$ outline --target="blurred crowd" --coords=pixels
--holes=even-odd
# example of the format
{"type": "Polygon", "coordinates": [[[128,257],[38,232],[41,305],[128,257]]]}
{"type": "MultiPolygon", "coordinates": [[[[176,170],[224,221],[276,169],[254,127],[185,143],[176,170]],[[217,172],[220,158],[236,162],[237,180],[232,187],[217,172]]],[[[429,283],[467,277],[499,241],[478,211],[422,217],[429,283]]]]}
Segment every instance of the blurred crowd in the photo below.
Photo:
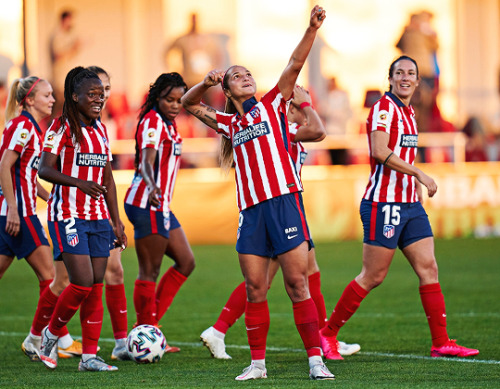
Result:
{"type": "MultiPolygon", "coordinates": [[[[419,65],[421,82],[411,102],[415,110],[419,131],[431,133],[454,133],[461,132],[466,136],[465,161],[500,161],[500,106],[494,118],[470,117],[462,128],[457,128],[455,124],[442,117],[439,107],[439,91],[440,71],[437,54],[439,49],[438,36],[432,26],[433,15],[426,10],[410,15],[409,20],[395,44],[400,53],[414,58],[419,65]]],[[[366,148],[358,149],[345,139],[354,139],[365,134],[365,122],[370,107],[385,91],[365,90],[365,100],[361,107],[352,106],[348,91],[341,84],[338,77],[324,77],[318,60],[320,50],[326,48],[333,51],[324,42],[312,50],[309,63],[308,87],[311,91],[314,105],[324,122],[329,136],[319,147],[310,150],[306,164],[333,165],[368,163],[366,148]]],[[[190,86],[211,68],[214,62],[217,68],[226,68],[229,62],[227,43],[228,37],[222,34],[205,34],[198,31],[197,17],[195,13],[191,17],[189,30],[165,47],[165,66],[169,67],[169,56],[176,50],[181,54],[184,77],[190,86]]],[[[61,94],[64,80],[58,80],[57,74],[66,75],[66,69],[78,65],[72,62],[77,52],[82,49],[82,42],[74,33],[72,12],[61,12],[59,25],[53,31],[49,45],[53,72],[52,81],[57,101],[62,101],[61,94]]],[[[125,93],[113,91],[102,116],[111,140],[134,140],[139,106],[131,106],[125,93]]],[[[215,136],[208,128],[193,117],[184,112],[176,119],[182,138],[211,138],[215,136]]],[[[4,128],[4,113],[8,87],[7,82],[8,70],[14,63],[0,53],[0,131],[4,128]]],[[[422,147],[419,156],[419,162],[453,162],[453,147],[422,147]]],[[[212,167],[217,165],[216,152],[209,149],[201,153],[197,152],[183,157],[183,167],[212,167]]],[[[133,169],[133,148],[129,154],[121,152],[115,156],[114,168],[133,169]]],[[[204,97],[207,103],[218,109],[223,109],[224,97],[220,89],[204,97]]],[[[62,107],[56,103],[55,117],[62,107]]],[[[41,126],[47,128],[49,119],[41,126]]],[[[500,70],[498,86],[500,90],[500,70]]]]}

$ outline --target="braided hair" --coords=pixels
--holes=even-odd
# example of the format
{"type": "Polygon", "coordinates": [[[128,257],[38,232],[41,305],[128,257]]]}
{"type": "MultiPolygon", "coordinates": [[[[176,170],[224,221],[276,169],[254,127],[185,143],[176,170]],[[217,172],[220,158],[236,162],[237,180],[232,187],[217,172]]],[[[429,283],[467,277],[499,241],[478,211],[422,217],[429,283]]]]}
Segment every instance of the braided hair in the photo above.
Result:
{"type": "Polygon", "coordinates": [[[59,130],[63,131],[66,122],[68,120],[74,143],[80,143],[83,137],[77,104],[73,99],[73,95],[74,93],[78,94],[83,84],[92,79],[95,79],[100,82],[100,80],[97,74],[80,66],[74,68],[67,74],[64,85],[64,103],[62,113],[59,122],[59,130]]]}
{"type": "Polygon", "coordinates": [[[174,88],[181,87],[187,92],[188,87],[180,74],[175,72],[171,73],[164,73],[159,76],[154,83],[150,85],[149,91],[146,100],[142,106],[139,114],[135,137],[136,141],[135,152],[135,166],[137,170],[139,166],[139,156],[140,150],[137,140],[140,124],[145,115],[158,104],[158,100],[164,90],[167,92],[162,94],[167,97],[174,88]]]}

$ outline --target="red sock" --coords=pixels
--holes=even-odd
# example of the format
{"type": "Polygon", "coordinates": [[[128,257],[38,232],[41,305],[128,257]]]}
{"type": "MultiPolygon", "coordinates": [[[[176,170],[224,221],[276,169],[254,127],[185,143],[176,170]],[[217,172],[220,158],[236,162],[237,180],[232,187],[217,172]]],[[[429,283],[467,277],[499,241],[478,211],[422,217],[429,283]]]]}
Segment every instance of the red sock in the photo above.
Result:
{"type": "Polygon", "coordinates": [[[185,281],[186,281],[187,277],[180,273],[172,267],[170,267],[160,280],[156,293],[157,320],[159,321],[163,316],[169,308],[174,298],[185,281]]]}
{"type": "Polygon", "coordinates": [[[49,325],[49,331],[56,336],[63,336],[61,329],[66,325],[74,315],[80,306],[82,302],[93,289],[89,287],[80,286],[70,283],[64,290],[59,297],[51,319],[49,325]]]}
{"type": "Polygon", "coordinates": [[[252,360],[260,360],[265,359],[266,349],[266,344],[270,321],[268,305],[267,300],[259,303],[252,303],[247,301],[245,312],[245,323],[247,331],[248,342],[250,347],[252,360]]]}
{"type": "Polygon", "coordinates": [[[82,329],[82,354],[96,354],[97,352],[98,341],[101,333],[103,316],[102,291],[103,287],[103,283],[93,284],[91,291],[88,295],[82,302],[80,309],[80,318],[82,329]]]}
{"type": "Polygon", "coordinates": [[[31,328],[31,334],[40,336],[42,331],[44,327],[48,325],[57,302],[58,297],[54,295],[49,286],[52,280],[49,280],[40,282],[40,292],[41,292],[36,311],[33,320],[31,328]]]}
{"type": "Polygon", "coordinates": [[[444,297],[439,283],[423,285],[419,287],[420,296],[424,310],[426,314],[431,334],[433,346],[439,347],[445,344],[448,340],[445,306],[444,297]]]}
{"type": "Polygon", "coordinates": [[[245,282],[243,282],[235,288],[222,310],[217,321],[213,327],[217,330],[225,334],[229,328],[238,320],[245,311],[247,296],[246,291],[245,282]]]}
{"type": "Polygon", "coordinates": [[[321,291],[321,285],[320,272],[318,271],[308,277],[309,283],[309,289],[311,297],[315,304],[318,316],[318,325],[321,330],[326,324],[327,319],[326,316],[326,311],[324,297],[321,291]]]}
{"type": "Polygon", "coordinates": [[[312,298],[299,302],[293,304],[293,311],[295,323],[302,340],[307,353],[308,357],[315,356],[321,356],[321,351],[317,311],[315,304],[312,298]]]}
{"type": "Polygon", "coordinates": [[[324,336],[337,336],[340,329],[356,311],[360,305],[361,301],[370,293],[364,289],[353,279],[344,290],[343,293],[329,319],[328,325],[323,328],[321,332],[324,336]]]}
{"type": "Polygon", "coordinates": [[[106,284],[105,293],[106,302],[110,316],[114,337],[116,339],[122,339],[127,337],[128,330],[127,315],[127,302],[125,292],[124,284],[114,285],[110,285],[106,284]]]}
{"type": "Polygon", "coordinates": [[[155,295],[156,283],[152,281],[135,280],[134,295],[133,296],[137,319],[137,324],[139,325],[146,324],[157,325],[156,311],[155,295]]]}

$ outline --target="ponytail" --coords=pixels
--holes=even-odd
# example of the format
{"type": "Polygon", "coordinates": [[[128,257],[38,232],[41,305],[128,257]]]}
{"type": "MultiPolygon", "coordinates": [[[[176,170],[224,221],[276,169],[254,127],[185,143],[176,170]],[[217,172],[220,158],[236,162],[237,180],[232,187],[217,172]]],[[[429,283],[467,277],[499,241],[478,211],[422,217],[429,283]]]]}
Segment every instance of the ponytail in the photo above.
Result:
{"type": "Polygon", "coordinates": [[[20,108],[24,108],[26,99],[33,93],[36,91],[36,85],[41,79],[35,76],[31,76],[23,79],[15,79],[12,84],[10,89],[6,106],[5,115],[5,124],[6,124],[15,117],[19,116],[20,112],[20,108]]]}

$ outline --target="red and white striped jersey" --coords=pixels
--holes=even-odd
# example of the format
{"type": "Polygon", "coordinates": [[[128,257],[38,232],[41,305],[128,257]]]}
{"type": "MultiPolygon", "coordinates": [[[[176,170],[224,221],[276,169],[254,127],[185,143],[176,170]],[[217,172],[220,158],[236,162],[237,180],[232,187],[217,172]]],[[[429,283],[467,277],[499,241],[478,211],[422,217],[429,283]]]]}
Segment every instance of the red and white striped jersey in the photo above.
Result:
{"type": "MultiPolygon", "coordinates": [[[[367,130],[370,154],[372,146],[370,134],[374,131],[384,131],[390,135],[388,146],[396,155],[406,162],[413,165],[417,153],[418,135],[414,111],[411,106],[406,106],[392,93],[387,92],[382,98],[375,103],[371,109],[367,122],[367,130]]],[[[415,185],[415,177],[401,173],[387,167],[370,156],[371,171],[369,181],[363,198],[375,202],[400,202],[409,203],[418,201],[415,185]]]]}
{"type": "Polygon", "coordinates": [[[252,99],[256,103],[248,109],[243,117],[238,114],[228,114],[217,112],[218,132],[229,138],[232,142],[238,205],[240,211],[271,198],[286,194],[302,191],[301,182],[289,153],[290,145],[288,124],[286,114],[286,103],[277,85],[272,90],[265,94],[259,103],[252,99]]]}
{"type": "Polygon", "coordinates": [[[140,172],[140,162],[135,174],[131,185],[127,191],[125,198],[125,203],[142,208],[149,208],[165,212],[170,211],[169,206],[172,199],[177,173],[179,168],[182,148],[182,139],[177,130],[175,122],[171,122],[163,118],[159,113],[152,109],[144,117],[139,124],[139,128],[136,138],[136,142],[139,147],[139,161],[142,160],[142,151],[146,148],[152,148],[157,150],[157,154],[154,165],[154,177],[156,185],[161,189],[161,204],[160,208],[153,207],[149,204],[148,199],[149,192],[146,184],[140,172]]]}
{"type": "Polygon", "coordinates": [[[301,177],[301,170],[307,156],[307,151],[301,142],[295,142],[295,137],[297,133],[298,128],[300,127],[297,123],[293,123],[289,122],[289,131],[290,135],[291,145],[289,152],[290,155],[295,164],[295,168],[300,179],[301,177]]]}
{"type": "MultiPolygon", "coordinates": [[[[106,164],[112,159],[106,128],[100,121],[95,121],[92,126],[82,126],[82,141],[76,144],[71,135],[68,122],[64,124],[64,129],[60,130],[60,120],[56,119],[47,131],[44,142],[43,151],[58,155],[56,168],[61,172],[66,175],[103,185],[104,172],[106,164]]],[[[55,221],[65,220],[72,217],[87,220],[94,220],[109,219],[108,209],[104,196],[94,199],[76,187],[54,184],[53,188],[48,201],[48,221],[55,221]]]]}
{"type": "MultiPolygon", "coordinates": [[[[0,159],[2,158],[6,150],[13,150],[19,154],[19,158],[11,168],[12,184],[17,202],[19,215],[23,217],[32,216],[36,214],[36,201],[37,193],[36,178],[41,151],[42,143],[42,134],[40,128],[31,114],[24,110],[21,115],[9,121],[3,133],[0,145],[0,159]]],[[[1,191],[0,193],[0,216],[7,216],[7,203],[1,191]]]]}

